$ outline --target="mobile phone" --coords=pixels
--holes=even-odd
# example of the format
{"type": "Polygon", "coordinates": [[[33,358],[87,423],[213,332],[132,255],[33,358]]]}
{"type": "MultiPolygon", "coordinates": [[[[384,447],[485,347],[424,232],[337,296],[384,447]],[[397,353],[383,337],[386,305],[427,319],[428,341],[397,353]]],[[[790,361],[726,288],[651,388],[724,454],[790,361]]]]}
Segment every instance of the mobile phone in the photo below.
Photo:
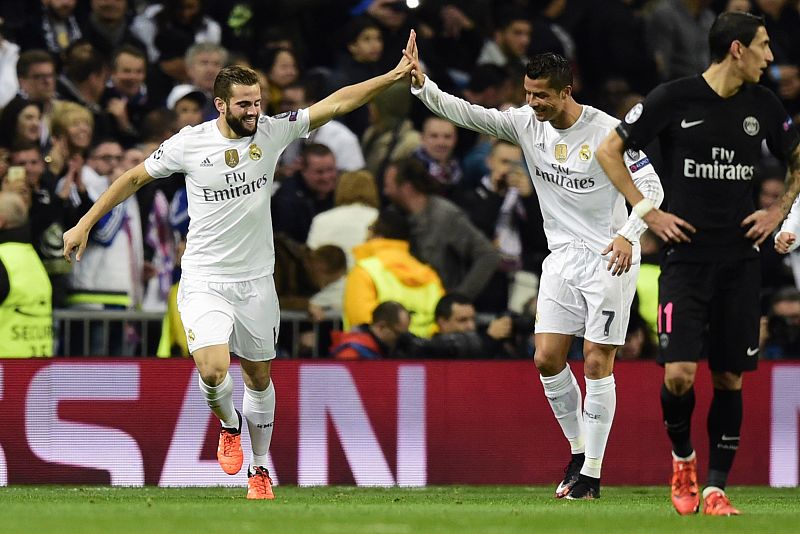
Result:
{"type": "Polygon", "coordinates": [[[25,167],[21,166],[9,166],[7,173],[7,179],[10,183],[24,180],[26,175],[25,167]]]}

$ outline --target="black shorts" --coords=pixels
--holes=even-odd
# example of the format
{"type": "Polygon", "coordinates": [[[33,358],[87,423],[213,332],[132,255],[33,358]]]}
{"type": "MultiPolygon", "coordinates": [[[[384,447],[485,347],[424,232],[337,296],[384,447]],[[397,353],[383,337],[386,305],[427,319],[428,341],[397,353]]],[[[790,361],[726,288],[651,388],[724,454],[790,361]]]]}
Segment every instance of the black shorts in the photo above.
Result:
{"type": "Polygon", "coordinates": [[[707,263],[669,262],[663,266],[659,281],[659,302],[657,326],[660,345],[658,360],[662,365],[668,362],[696,362],[702,357],[708,357],[710,370],[721,372],[736,372],[751,371],[757,369],[759,344],[761,268],[759,258],[707,263]]]}

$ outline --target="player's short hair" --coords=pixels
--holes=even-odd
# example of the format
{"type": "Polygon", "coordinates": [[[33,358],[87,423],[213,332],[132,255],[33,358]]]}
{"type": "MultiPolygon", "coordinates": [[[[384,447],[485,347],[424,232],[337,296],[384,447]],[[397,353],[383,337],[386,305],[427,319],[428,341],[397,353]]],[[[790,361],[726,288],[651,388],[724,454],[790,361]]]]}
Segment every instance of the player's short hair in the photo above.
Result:
{"type": "Polygon", "coordinates": [[[543,79],[548,79],[550,86],[558,91],[562,90],[567,86],[573,86],[573,76],[571,68],[567,59],[559,54],[548,52],[532,56],[526,67],[526,71],[525,75],[532,80],[543,79]]]}
{"type": "Polygon", "coordinates": [[[19,56],[16,67],[17,78],[27,78],[30,72],[31,66],[43,63],[49,63],[55,67],[55,60],[48,52],[38,49],[32,49],[21,53],[19,56]]]}
{"type": "Polygon", "coordinates": [[[709,39],[710,57],[712,64],[721,62],[727,57],[732,41],[739,41],[746,46],[749,46],[756,34],[758,28],[765,25],[764,18],[743,12],[727,12],[718,16],[714,22],[709,32],[709,39]]]}
{"type": "Polygon", "coordinates": [[[373,224],[372,228],[374,235],[382,238],[406,241],[410,240],[410,226],[406,215],[401,212],[396,208],[391,206],[382,210],[373,224]]]}
{"type": "Polygon", "coordinates": [[[347,259],[344,252],[340,247],[333,245],[323,245],[311,251],[311,258],[321,263],[329,273],[346,272],[347,270],[347,259]]]}
{"type": "Polygon", "coordinates": [[[383,322],[387,323],[389,326],[393,326],[399,323],[401,314],[408,311],[403,305],[395,301],[384,301],[375,308],[372,313],[372,323],[383,322]]]}
{"type": "Polygon", "coordinates": [[[434,311],[434,320],[442,319],[447,320],[452,316],[453,310],[453,305],[457,304],[460,305],[473,305],[473,302],[466,295],[454,292],[445,294],[438,302],[434,311]]]}
{"type": "Polygon", "coordinates": [[[213,90],[214,97],[221,99],[228,104],[232,96],[232,85],[252,86],[259,85],[259,78],[257,72],[250,68],[238,65],[230,65],[222,68],[216,77],[213,90]]]}
{"type": "Polygon", "coordinates": [[[422,162],[417,158],[412,156],[390,163],[390,166],[395,168],[397,172],[395,179],[397,186],[407,182],[417,191],[424,194],[436,194],[439,190],[439,183],[429,174],[426,164],[422,162]]]}
{"type": "Polygon", "coordinates": [[[378,209],[380,202],[376,181],[372,173],[366,170],[359,170],[342,173],[334,193],[334,202],[335,206],[341,206],[358,203],[366,205],[378,209]]]}

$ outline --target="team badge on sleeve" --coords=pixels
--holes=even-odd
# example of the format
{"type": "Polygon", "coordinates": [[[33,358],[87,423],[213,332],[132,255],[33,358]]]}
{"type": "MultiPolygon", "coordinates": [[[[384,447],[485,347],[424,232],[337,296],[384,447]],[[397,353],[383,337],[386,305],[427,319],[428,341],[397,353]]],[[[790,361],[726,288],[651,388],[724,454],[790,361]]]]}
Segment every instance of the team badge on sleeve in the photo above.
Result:
{"type": "Polygon", "coordinates": [[[236,166],[239,162],[239,155],[237,149],[230,149],[225,151],[224,158],[227,165],[232,168],[236,166]]]}
{"type": "Polygon", "coordinates": [[[262,156],[262,152],[260,148],[256,143],[250,145],[249,150],[249,156],[251,160],[256,161],[260,160],[262,156]]]}

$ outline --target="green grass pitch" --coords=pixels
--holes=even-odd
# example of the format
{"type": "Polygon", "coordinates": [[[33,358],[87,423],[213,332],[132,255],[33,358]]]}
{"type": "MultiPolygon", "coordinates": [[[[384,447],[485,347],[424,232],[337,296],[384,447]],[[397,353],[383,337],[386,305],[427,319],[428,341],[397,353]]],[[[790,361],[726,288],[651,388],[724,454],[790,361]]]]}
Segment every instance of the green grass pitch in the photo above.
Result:
{"type": "Polygon", "coordinates": [[[0,489],[0,532],[5,533],[179,533],[247,533],[290,532],[416,534],[424,532],[495,533],[518,532],[668,532],[672,534],[683,532],[738,532],[759,533],[800,532],[800,489],[774,489],[763,487],[731,487],[728,492],[733,502],[745,514],[738,517],[679,517],[670,506],[667,487],[604,487],[602,499],[595,501],[571,502],[554,500],[551,487],[493,486],[455,486],[412,489],[392,488],[316,487],[277,486],[275,501],[246,501],[244,488],[187,488],[183,489],[37,486],[14,486],[0,489]]]}

